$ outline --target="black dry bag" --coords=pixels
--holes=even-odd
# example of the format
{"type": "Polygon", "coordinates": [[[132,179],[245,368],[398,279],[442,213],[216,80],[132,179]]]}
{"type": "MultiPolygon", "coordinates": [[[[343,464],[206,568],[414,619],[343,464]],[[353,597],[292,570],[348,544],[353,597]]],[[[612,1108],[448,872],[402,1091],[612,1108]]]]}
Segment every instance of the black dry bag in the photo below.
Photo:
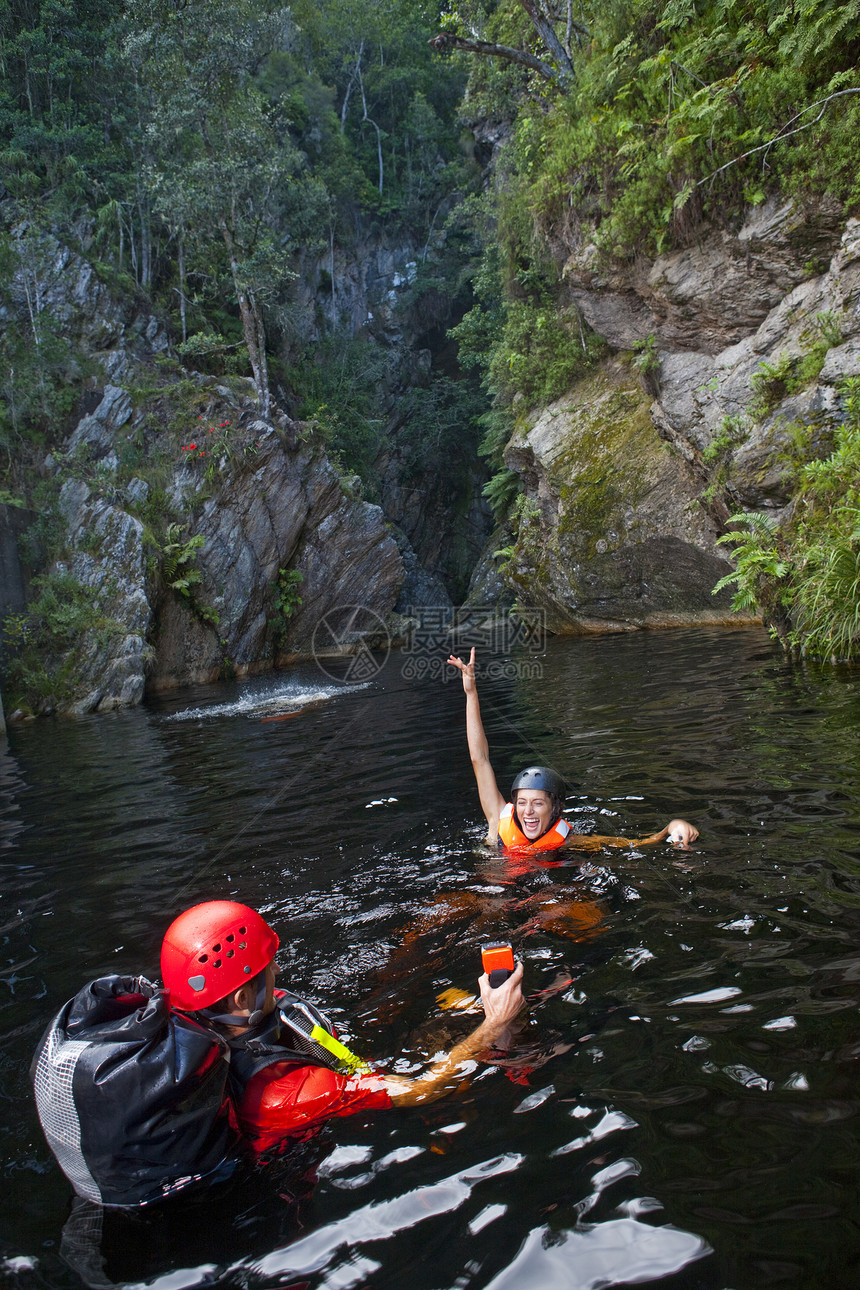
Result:
{"type": "Polygon", "coordinates": [[[236,1138],[226,1087],[229,1064],[226,1043],[217,1034],[184,1015],[170,1012],[167,993],[141,977],[115,976],[97,978],[66,1003],[48,1027],[36,1051],[30,1071],[40,1121],[50,1148],[78,1195],[105,1206],[139,1206],[155,1200],[211,1173],[229,1158],[236,1138]]]}

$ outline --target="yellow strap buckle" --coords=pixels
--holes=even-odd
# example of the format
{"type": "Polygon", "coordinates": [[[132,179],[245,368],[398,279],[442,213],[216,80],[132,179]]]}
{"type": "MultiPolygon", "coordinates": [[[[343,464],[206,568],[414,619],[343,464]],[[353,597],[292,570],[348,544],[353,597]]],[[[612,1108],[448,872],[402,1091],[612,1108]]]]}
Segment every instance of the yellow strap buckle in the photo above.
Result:
{"type": "Polygon", "coordinates": [[[371,1072],[372,1069],[369,1064],[350,1051],[347,1047],[321,1026],[316,1023],[311,1032],[311,1037],[315,1042],[328,1051],[349,1071],[371,1072]]]}

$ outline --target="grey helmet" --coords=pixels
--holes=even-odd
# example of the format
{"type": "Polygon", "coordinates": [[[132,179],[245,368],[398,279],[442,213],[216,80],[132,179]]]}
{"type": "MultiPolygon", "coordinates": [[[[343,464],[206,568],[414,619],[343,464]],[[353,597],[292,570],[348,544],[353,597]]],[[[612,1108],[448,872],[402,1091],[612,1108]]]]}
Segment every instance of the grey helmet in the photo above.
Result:
{"type": "Polygon", "coordinates": [[[566,791],[564,780],[553,769],[543,766],[531,766],[521,771],[514,779],[511,789],[512,800],[519,790],[540,790],[563,801],[566,791]]]}

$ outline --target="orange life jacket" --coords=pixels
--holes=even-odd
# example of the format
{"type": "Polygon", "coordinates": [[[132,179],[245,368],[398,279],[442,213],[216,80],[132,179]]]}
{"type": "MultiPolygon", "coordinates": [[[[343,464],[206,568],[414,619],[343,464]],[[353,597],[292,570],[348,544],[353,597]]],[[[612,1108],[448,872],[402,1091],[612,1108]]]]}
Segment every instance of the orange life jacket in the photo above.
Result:
{"type": "Polygon", "coordinates": [[[563,845],[570,831],[570,825],[564,820],[559,818],[549,830],[533,841],[529,840],[519,827],[514,817],[513,803],[508,803],[501,812],[499,823],[499,841],[505,850],[511,849],[534,852],[553,850],[563,845]]]}

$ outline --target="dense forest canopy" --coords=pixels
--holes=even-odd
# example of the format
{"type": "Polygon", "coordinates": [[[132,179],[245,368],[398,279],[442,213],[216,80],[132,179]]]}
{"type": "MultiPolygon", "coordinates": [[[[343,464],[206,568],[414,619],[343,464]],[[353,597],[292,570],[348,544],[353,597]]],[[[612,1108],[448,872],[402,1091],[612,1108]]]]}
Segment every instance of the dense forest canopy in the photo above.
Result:
{"type": "MultiPolygon", "coordinates": [[[[4,243],[6,256],[35,255],[38,229],[53,229],[122,291],[145,293],[169,323],[180,353],[198,362],[251,368],[264,412],[268,408],[270,359],[276,355],[286,377],[307,354],[308,335],[321,342],[339,328],[337,284],[332,273],[319,317],[308,319],[297,309],[292,284],[304,267],[336,244],[348,245],[361,220],[394,223],[424,242],[442,223],[453,196],[471,183],[456,112],[465,79],[461,67],[441,63],[427,44],[433,28],[418,5],[404,1],[341,0],[283,8],[258,0],[77,5],[50,0],[0,9],[0,47],[5,75],[0,110],[0,174],[7,226],[23,222],[34,236],[4,243]]],[[[62,340],[37,308],[23,331],[4,333],[5,354],[17,377],[2,393],[16,409],[15,425],[44,432],[63,403],[62,340]]],[[[303,376],[294,372],[280,384],[301,403],[303,376]]]]}
{"type": "MultiPolygon", "coordinates": [[[[60,230],[129,289],[150,294],[191,356],[229,357],[238,341],[267,407],[270,354],[306,360],[307,319],[296,315],[291,283],[311,256],[351,239],[357,219],[391,220],[426,238],[443,227],[462,198],[481,189],[461,142],[462,124],[498,121],[511,130],[491,194],[461,213],[452,245],[483,243],[488,257],[476,277],[485,318],[473,317],[462,334],[467,359],[491,367],[493,395],[542,396],[570,377],[573,360],[546,307],[558,290],[557,260],[585,229],[607,255],[622,258],[681,244],[706,220],[726,221],[773,189],[828,191],[850,206],[858,196],[860,3],[711,0],[502,1],[451,3],[441,12],[416,0],[337,0],[284,7],[262,0],[139,0],[124,4],[62,0],[6,0],[1,9],[0,177],[7,219],[60,230]],[[536,317],[548,339],[536,365],[518,352],[536,317]]],[[[45,403],[47,385],[62,384],[62,343],[41,320],[42,371],[29,381],[28,336],[5,335],[4,346],[19,376],[6,401],[45,403]]],[[[337,282],[329,281],[327,324],[337,329],[337,282]]]]}

